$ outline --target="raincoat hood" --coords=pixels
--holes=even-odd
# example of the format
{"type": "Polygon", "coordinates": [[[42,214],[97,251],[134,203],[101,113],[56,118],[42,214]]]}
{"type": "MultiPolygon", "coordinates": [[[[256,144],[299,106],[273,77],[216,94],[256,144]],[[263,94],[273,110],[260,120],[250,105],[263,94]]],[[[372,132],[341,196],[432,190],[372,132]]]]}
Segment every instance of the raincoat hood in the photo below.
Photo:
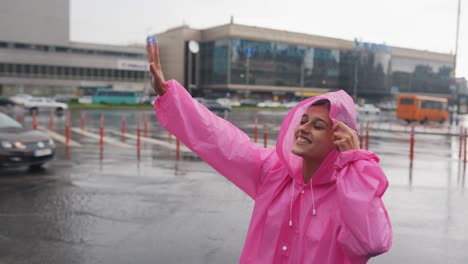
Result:
{"type": "MultiPolygon", "coordinates": [[[[338,90],[340,91],[327,93],[322,95],[309,98],[302,101],[297,105],[287,114],[282,123],[276,147],[277,154],[284,163],[288,169],[290,176],[294,178],[295,182],[300,184],[304,184],[302,173],[302,166],[303,158],[292,153],[292,149],[294,141],[294,130],[301,120],[302,115],[306,113],[311,105],[317,101],[325,99],[330,102],[330,108],[329,115],[334,126],[336,120],[342,122],[357,132],[357,115],[354,103],[351,97],[344,90],[338,90]]],[[[334,168],[334,164],[339,154],[338,149],[333,149],[322,163],[312,180],[314,186],[325,184],[336,181],[336,177],[333,172],[334,168]]]]}

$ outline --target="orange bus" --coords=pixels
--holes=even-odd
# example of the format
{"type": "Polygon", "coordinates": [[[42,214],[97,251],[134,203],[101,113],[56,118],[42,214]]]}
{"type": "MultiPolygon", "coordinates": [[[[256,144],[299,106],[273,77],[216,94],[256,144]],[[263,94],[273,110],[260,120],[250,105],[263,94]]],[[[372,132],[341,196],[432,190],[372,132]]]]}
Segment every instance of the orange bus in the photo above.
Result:
{"type": "Polygon", "coordinates": [[[397,108],[396,112],[397,118],[405,120],[409,123],[412,121],[418,121],[422,123],[426,123],[429,121],[436,121],[442,123],[448,120],[449,116],[448,109],[448,98],[442,98],[429,96],[425,96],[410,94],[400,94],[397,101],[397,108]]]}

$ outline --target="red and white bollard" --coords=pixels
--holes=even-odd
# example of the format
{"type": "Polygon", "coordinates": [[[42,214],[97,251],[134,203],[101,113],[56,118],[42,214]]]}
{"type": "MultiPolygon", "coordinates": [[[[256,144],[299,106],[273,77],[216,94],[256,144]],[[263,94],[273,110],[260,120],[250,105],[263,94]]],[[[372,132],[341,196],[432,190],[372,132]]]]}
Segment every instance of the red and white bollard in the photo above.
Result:
{"type": "Polygon", "coordinates": [[[459,137],[459,152],[458,157],[460,161],[461,159],[462,151],[464,136],[463,138],[464,129],[463,131],[463,126],[460,126],[459,137]]]}
{"type": "Polygon", "coordinates": [[[121,141],[124,142],[125,142],[126,138],[125,133],[126,135],[126,117],[125,113],[122,114],[121,127],[121,141]]]}
{"type": "Polygon", "coordinates": [[[465,128],[464,131],[464,163],[466,167],[467,157],[467,135],[468,137],[467,132],[468,134],[467,129],[467,128],[465,128]]]}
{"type": "Polygon", "coordinates": [[[409,175],[409,179],[410,187],[412,184],[413,179],[412,178],[414,155],[415,135],[414,126],[414,125],[411,126],[410,143],[410,155],[409,155],[410,160],[409,175]]]}
{"type": "Polygon", "coordinates": [[[37,111],[33,111],[33,121],[32,128],[35,130],[37,130],[38,123],[37,120],[37,111]]]}
{"type": "Polygon", "coordinates": [[[53,111],[50,112],[49,121],[49,130],[53,130],[54,128],[54,115],[53,111]]]}
{"type": "Polygon", "coordinates": [[[66,138],[66,146],[69,146],[70,142],[70,112],[67,111],[66,116],[65,132],[66,138]]]}
{"type": "Polygon", "coordinates": [[[179,161],[181,156],[180,153],[180,141],[177,137],[176,140],[176,160],[179,161]]]}
{"type": "Polygon", "coordinates": [[[18,124],[19,122],[22,126],[23,122],[23,116],[21,115],[17,115],[17,119],[16,117],[18,124]]]}
{"type": "Polygon", "coordinates": [[[148,115],[144,114],[144,137],[148,137],[148,125],[147,116],[148,115]]]}
{"type": "Polygon", "coordinates": [[[100,146],[103,147],[104,145],[104,126],[105,124],[104,115],[105,114],[101,113],[100,118],[100,146]]]}
{"type": "Polygon", "coordinates": [[[140,125],[140,115],[138,115],[137,118],[137,143],[136,141],[137,147],[137,160],[139,161],[141,157],[141,141],[140,136],[141,132],[140,125]]]}
{"type": "Polygon", "coordinates": [[[414,158],[414,150],[415,140],[415,136],[414,125],[411,126],[410,144],[410,166],[412,169],[412,166],[414,158]]]}
{"type": "Polygon", "coordinates": [[[359,149],[362,149],[363,147],[363,126],[364,125],[360,124],[359,133],[358,138],[359,136],[359,149]]]}
{"type": "Polygon", "coordinates": [[[80,124],[82,135],[85,129],[86,116],[85,112],[81,112],[81,117],[80,124]]]}
{"type": "Polygon", "coordinates": [[[257,143],[258,141],[258,119],[256,116],[255,120],[254,135],[254,143],[257,143]]]}
{"type": "Polygon", "coordinates": [[[366,127],[366,132],[365,145],[365,149],[368,150],[369,148],[369,122],[367,122],[366,127]]]}
{"type": "Polygon", "coordinates": [[[464,136],[463,143],[464,148],[463,165],[463,187],[464,185],[464,181],[466,173],[467,154],[467,139],[468,133],[467,128],[465,128],[463,138],[464,136]]]}

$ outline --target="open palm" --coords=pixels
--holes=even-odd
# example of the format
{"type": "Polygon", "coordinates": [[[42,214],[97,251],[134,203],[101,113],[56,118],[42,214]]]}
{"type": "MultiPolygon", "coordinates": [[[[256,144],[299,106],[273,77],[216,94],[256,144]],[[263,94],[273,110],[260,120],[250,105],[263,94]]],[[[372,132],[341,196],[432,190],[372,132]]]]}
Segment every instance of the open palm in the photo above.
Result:
{"type": "Polygon", "coordinates": [[[166,91],[167,90],[166,83],[161,67],[159,56],[159,45],[157,41],[156,41],[153,46],[152,41],[148,40],[146,45],[147,51],[147,56],[150,68],[150,71],[152,75],[152,84],[155,91],[159,96],[163,95],[166,91]]]}

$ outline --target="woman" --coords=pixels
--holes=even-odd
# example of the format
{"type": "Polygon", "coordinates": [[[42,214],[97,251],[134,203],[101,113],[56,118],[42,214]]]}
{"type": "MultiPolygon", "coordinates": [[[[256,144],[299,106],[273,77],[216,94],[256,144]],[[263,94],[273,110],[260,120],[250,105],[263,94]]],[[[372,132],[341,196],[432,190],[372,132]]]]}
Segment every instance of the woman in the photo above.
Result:
{"type": "Polygon", "coordinates": [[[159,96],[154,105],[159,122],[220,173],[236,185],[254,200],[255,204],[244,248],[239,263],[365,263],[372,257],[388,251],[392,242],[392,230],[388,215],[381,198],[389,183],[378,164],[379,159],[374,153],[358,149],[356,113],[352,99],[343,91],[329,93],[304,100],[291,110],[284,119],[278,138],[276,148],[262,148],[252,143],[247,135],[231,124],[215,115],[194,100],[176,80],[165,81],[159,60],[158,43],[147,42],[147,50],[154,87],[159,96]]]}

